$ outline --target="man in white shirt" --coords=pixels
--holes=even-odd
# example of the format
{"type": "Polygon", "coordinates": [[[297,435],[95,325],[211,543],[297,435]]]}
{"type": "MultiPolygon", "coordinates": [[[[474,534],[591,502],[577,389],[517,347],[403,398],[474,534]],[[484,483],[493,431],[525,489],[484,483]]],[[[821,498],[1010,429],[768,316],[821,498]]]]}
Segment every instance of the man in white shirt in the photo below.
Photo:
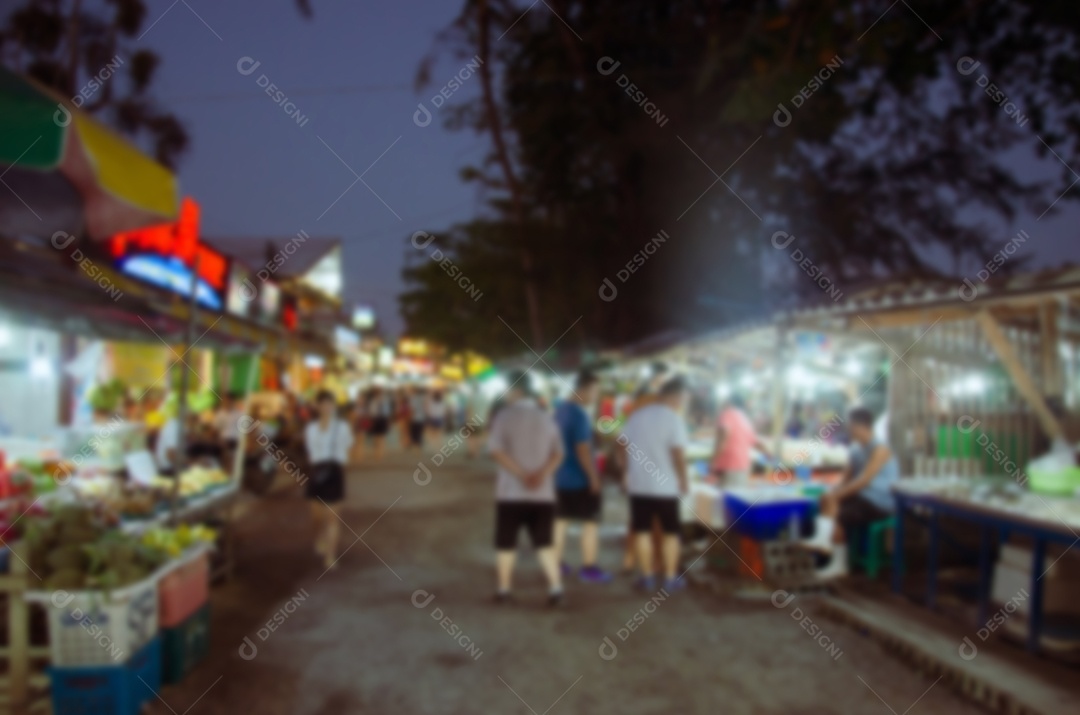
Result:
{"type": "Polygon", "coordinates": [[[497,604],[511,601],[512,576],[516,558],[518,532],[525,526],[549,584],[549,606],[560,606],[563,602],[561,575],[553,540],[555,509],[554,474],[564,457],[561,434],[553,418],[540,408],[532,396],[527,372],[508,375],[511,386],[506,395],[507,403],[499,412],[491,427],[488,445],[492,457],[498,466],[496,490],[496,530],[497,604]]]}
{"type": "Polygon", "coordinates": [[[689,440],[683,414],[687,396],[686,382],[680,377],[674,377],[662,386],[655,401],[634,411],[627,421],[617,441],[623,449],[615,452],[624,470],[626,487],[630,497],[631,523],[641,574],[639,585],[643,590],[651,591],[656,589],[655,566],[651,533],[654,520],[658,520],[664,533],[662,552],[665,589],[669,592],[684,587],[682,579],[676,577],[680,547],[680,497],[689,491],[685,452],[689,440]]]}

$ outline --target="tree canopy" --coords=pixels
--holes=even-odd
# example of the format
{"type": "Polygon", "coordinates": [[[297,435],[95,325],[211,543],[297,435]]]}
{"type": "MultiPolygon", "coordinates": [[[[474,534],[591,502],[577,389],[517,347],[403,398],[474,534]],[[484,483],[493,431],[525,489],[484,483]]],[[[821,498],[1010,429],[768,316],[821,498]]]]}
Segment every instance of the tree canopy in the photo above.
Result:
{"type": "Polygon", "coordinates": [[[495,355],[522,351],[521,335],[539,352],[570,328],[565,346],[624,344],[671,327],[695,329],[738,321],[795,299],[822,300],[866,281],[896,275],[947,276],[974,270],[1008,240],[1007,223],[1023,210],[1039,215],[1076,195],[1080,107],[1080,5],[1061,1],[969,0],[958,3],[876,0],[648,0],[555,0],[530,6],[503,0],[467,0],[458,19],[442,35],[419,77],[432,77],[434,60],[484,60],[468,96],[442,115],[449,127],[491,136],[491,153],[483,163],[461,170],[490,199],[484,217],[433,232],[443,254],[484,293],[480,300],[469,298],[440,265],[412,249],[401,306],[410,333],[448,340],[458,336],[495,355]],[[1050,180],[1032,179],[1015,170],[1017,155],[1046,156],[1056,175],[1050,180]],[[604,299],[605,280],[615,288],[614,298],[604,299]]]}

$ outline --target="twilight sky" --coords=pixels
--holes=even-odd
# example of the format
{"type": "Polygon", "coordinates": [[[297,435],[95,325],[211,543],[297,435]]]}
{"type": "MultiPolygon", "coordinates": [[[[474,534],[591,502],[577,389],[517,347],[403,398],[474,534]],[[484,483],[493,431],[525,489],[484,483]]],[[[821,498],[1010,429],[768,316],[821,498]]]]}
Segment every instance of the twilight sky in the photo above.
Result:
{"type": "MultiPolygon", "coordinates": [[[[163,60],[153,93],[187,125],[193,145],[179,167],[182,189],[201,203],[204,236],[290,237],[302,229],[312,236],[339,236],[344,242],[346,299],[374,306],[392,334],[402,329],[395,298],[402,287],[400,272],[407,249],[406,238],[417,230],[436,231],[479,210],[476,190],[458,180],[458,168],[482,155],[487,141],[469,132],[445,132],[438,115],[423,129],[412,121],[419,101],[425,102],[461,68],[460,63],[444,56],[432,75],[432,85],[418,94],[412,87],[420,60],[431,50],[436,33],[446,27],[461,8],[461,0],[314,0],[315,18],[305,21],[290,0],[226,3],[209,0],[150,0],[150,17],[141,43],[159,53],[163,60]],[[301,126],[258,85],[261,74],[280,88],[307,121],[301,126]],[[249,75],[241,74],[236,65],[244,57],[261,63],[249,75]]],[[[1026,249],[1036,255],[1034,266],[1055,265],[1065,260],[1080,261],[1080,207],[1061,201],[1062,212],[1036,221],[1039,212],[1018,218],[1012,227],[998,226],[990,242],[1004,245],[1019,228],[1032,235],[1026,249]]],[[[1014,165],[1025,174],[1061,168],[1055,159],[1037,163],[1020,155],[1014,165]]],[[[458,102],[478,91],[474,77],[454,97],[458,102]]],[[[548,12],[541,4],[530,12],[548,12]]]]}

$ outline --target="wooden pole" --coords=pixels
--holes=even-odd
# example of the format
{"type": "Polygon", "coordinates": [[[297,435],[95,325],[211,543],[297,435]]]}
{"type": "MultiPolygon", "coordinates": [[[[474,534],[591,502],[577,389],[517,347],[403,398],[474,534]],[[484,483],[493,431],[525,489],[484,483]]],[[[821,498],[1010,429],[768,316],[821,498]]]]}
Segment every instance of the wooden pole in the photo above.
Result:
{"type": "Polygon", "coordinates": [[[1050,410],[1035,382],[1024,367],[1020,358],[1007,338],[998,322],[987,309],[977,313],[976,319],[983,333],[1005,367],[1021,395],[1033,410],[1043,429],[1052,440],[1063,436],[1063,430],[1060,423],[1050,410]]]}
{"type": "Polygon", "coordinates": [[[1045,394],[1057,397],[1063,397],[1062,363],[1060,357],[1060,336],[1058,316],[1058,305],[1053,302],[1049,302],[1040,307],[1040,348],[1042,361],[1043,385],[1045,394]]]}

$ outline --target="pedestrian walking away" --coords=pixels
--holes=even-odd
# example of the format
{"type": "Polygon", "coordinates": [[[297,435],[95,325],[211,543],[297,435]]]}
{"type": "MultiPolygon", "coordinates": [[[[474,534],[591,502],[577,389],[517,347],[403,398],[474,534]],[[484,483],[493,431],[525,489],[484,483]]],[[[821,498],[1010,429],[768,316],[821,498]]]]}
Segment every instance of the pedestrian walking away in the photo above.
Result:
{"type": "Polygon", "coordinates": [[[549,605],[556,606],[563,604],[563,590],[558,558],[553,541],[555,510],[554,473],[565,458],[560,431],[553,418],[540,408],[533,394],[526,374],[514,374],[507,377],[511,387],[506,396],[506,405],[500,410],[490,430],[489,450],[498,467],[496,487],[496,521],[495,536],[497,585],[496,603],[505,603],[512,600],[512,579],[517,553],[518,534],[523,527],[527,529],[549,586],[549,605]]]}

